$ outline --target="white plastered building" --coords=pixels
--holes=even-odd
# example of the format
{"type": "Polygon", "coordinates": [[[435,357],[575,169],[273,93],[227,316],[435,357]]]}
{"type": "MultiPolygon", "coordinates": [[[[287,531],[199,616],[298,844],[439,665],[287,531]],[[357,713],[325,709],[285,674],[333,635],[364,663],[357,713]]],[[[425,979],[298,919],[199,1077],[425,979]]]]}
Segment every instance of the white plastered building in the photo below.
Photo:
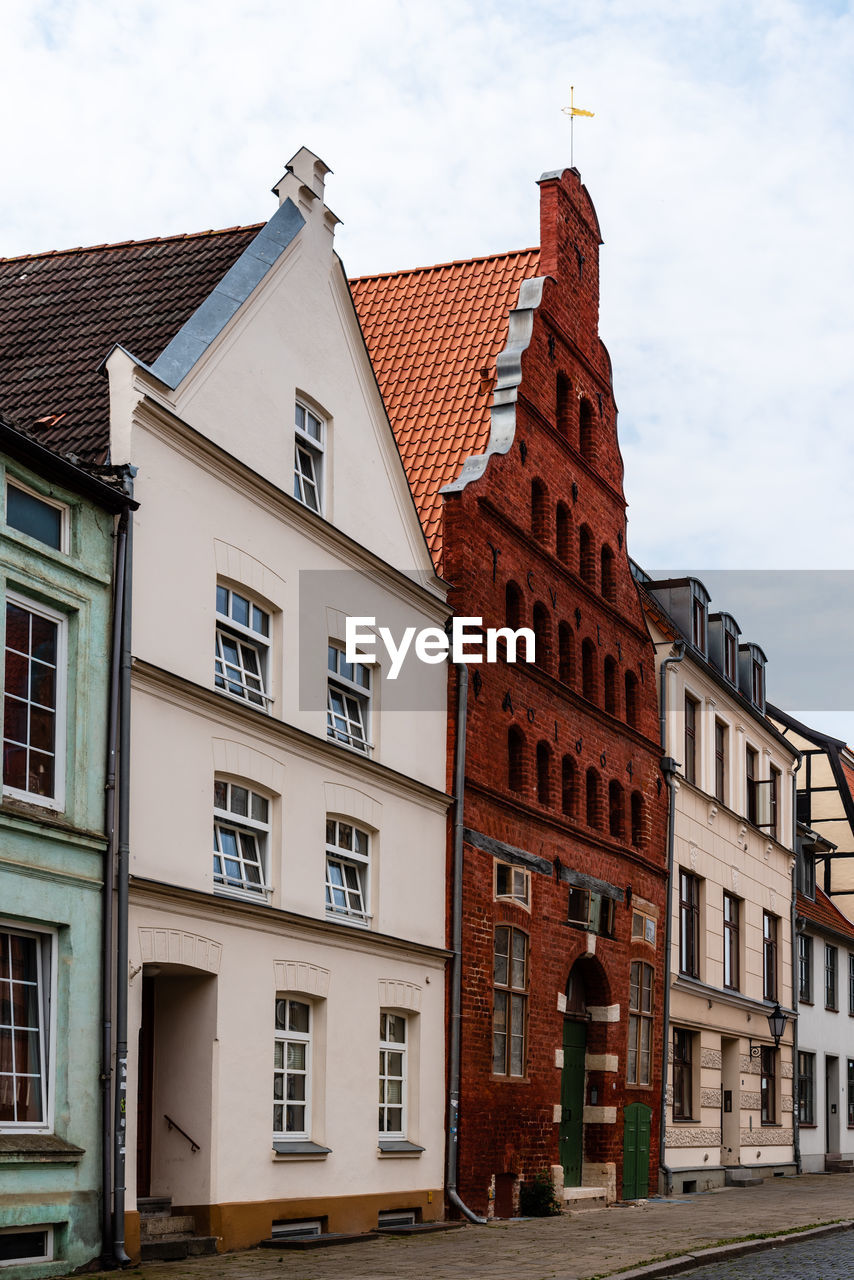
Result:
{"type": "Polygon", "coordinates": [[[227,1250],[289,1231],[364,1231],[392,1210],[426,1221],[443,1213],[446,668],[420,664],[392,685],[382,667],[346,664],[345,618],[370,615],[394,629],[445,625],[444,584],[435,576],[333,241],[336,219],[323,200],[326,166],[303,148],[276,187],[280,207],[156,360],[147,364],[120,346],[109,355],[111,461],[134,465],[139,512],[133,529],[127,1219],[128,1251],[136,1253],[139,1201],[163,1196],[227,1250]]]}

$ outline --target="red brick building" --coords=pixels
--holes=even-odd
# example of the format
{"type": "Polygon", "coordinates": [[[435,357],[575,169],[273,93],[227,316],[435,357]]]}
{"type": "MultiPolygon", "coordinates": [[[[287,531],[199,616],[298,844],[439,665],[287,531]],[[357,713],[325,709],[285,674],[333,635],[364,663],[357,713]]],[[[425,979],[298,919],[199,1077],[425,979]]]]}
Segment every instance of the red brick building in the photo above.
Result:
{"type": "Polygon", "coordinates": [[[600,232],[593,204],[573,168],[541,178],[541,248],[350,282],[371,355],[437,565],[453,587],[450,600],[458,616],[482,617],[486,626],[531,627],[537,636],[536,664],[499,662],[470,668],[464,815],[465,831],[462,918],[462,1042],[458,1190],[471,1209],[505,1216],[517,1205],[518,1184],[560,1165],[566,1185],[605,1187],[609,1198],[636,1197],[655,1187],[661,1062],[661,1009],[665,915],[667,794],[661,778],[654,657],[627,557],[625,511],[610,361],[598,334],[600,232]]]}

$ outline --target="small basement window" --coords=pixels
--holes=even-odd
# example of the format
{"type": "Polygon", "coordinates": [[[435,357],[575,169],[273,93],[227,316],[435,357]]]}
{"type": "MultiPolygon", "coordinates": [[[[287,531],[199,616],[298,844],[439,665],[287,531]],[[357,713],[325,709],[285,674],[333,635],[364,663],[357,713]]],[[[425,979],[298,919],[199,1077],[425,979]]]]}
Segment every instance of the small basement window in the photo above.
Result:
{"type": "Polygon", "coordinates": [[[53,1260],[53,1227],[26,1228],[24,1229],[0,1230],[0,1266],[18,1265],[25,1263],[35,1263],[53,1260]]]}
{"type": "Polygon", "coordinates": [[[323,1232],[323,1225],[321,1220],[281,1220],[272,1222],[271,1239],[295,1239],[315,1237],[320,1236],[323,1232]]]}
{"type": "Polygon", "coordinates": [[[378,1228],[415,1226],[417,1223],[416,1211],[411,1209],[396,1209],[378,1212],[378,1228]]]}

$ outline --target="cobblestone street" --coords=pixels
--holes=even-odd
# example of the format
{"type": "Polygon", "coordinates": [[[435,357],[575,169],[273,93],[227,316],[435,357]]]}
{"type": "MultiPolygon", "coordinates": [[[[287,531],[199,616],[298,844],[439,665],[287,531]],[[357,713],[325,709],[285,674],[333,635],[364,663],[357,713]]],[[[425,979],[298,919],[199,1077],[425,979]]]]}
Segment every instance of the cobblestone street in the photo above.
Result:
{"type": "MultiPolygon", "coordinates": [[[[516,1220],[417,1237],[380,1238],[353,1245],[309,1251],[257,1250],[172,1263],[151,1263],[127,1273],[148,1280],[348,1280],[552,1280],[586,1280],[757,1234],[775,1234],[824,1223],[854,1220],[854,1175],[810,1175],[799,1178],[770,1180],[755,1188],[729,1188],[681,1199],[652,1201],[552,1219],[516,1220]]],[[[854,1276],[854,1232],[848,1231],[804,1243],[796,1263],[786,1264],[789,1248],[709,1266],[700,1274],[707,1277],[809,1276],[809,1280],[835,1280],[854,1276]],[[830,1268],[827,1274],[815,1270],[811,1257],[830,1268]],[[802,1265],[812,1270],[786,1271],[787,1265],[802,1265]]]]}
{"type": "Polygon", "coordinates": [[[743,1256],[727,1262],[720,1262],[681,1273],[691,1280],[743,1280],[746,1275],[752,1280],[849,1280],[854,1274],[854,1237],[851,1232],[843,1232],[818,1240],[789,1244],[750,1256],[749,1263],[743,1256]]]}

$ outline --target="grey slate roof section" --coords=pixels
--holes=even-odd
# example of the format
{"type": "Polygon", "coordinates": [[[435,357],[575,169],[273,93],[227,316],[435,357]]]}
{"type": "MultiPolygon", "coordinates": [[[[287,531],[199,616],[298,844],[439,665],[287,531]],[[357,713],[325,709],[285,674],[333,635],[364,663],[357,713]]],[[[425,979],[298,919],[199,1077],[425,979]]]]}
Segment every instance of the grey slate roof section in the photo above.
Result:
{"type": "Polygon", "coordinates": [[[264,226],[223,278],[182,327],[150,368],[150,372],[172,390],[176,388],[265,276],[306,223],[304,218],[289,197],[264,226]]]}

